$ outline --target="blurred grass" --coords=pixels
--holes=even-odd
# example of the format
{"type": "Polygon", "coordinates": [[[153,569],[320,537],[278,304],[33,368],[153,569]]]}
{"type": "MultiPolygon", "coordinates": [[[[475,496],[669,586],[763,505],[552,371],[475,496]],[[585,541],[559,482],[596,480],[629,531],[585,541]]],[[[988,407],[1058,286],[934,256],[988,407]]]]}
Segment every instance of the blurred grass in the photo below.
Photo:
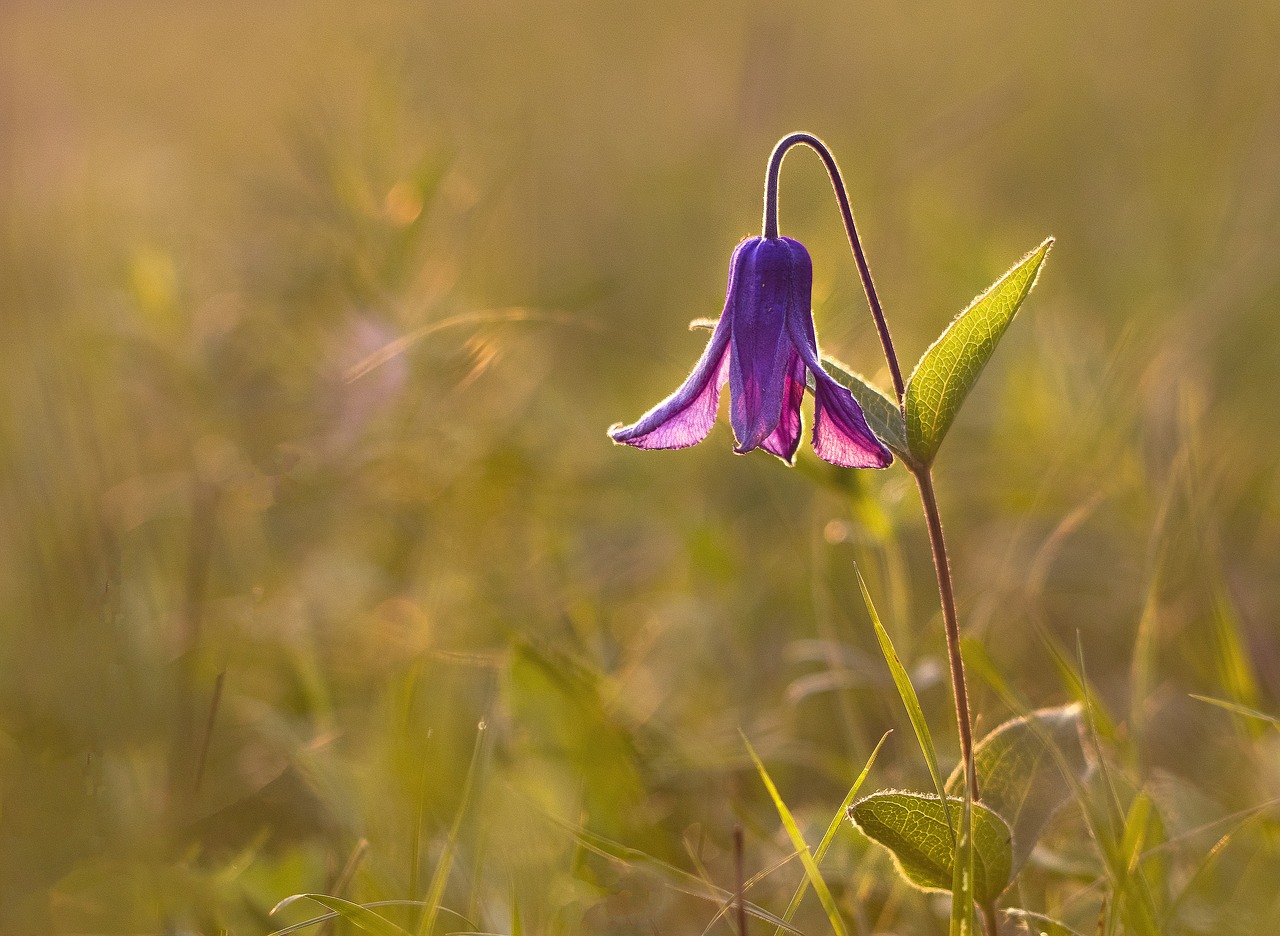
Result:
{"type": "MultiPolygon", "coordinates": [[[[869,783],[928,789],[852,576],[858,560],[942,745],[951,744],[941,629],[923,525],[902,471],[849,475],[809,461],[790,473],[766,457],[732,458],[724,425],[699,449],[653,456],[612,448],[603,428],[639,414],[678,382],[702,345],[686,321],[718,312],[730,247],[756,227],[765,156],[785,131],[821,134],[841,159],[899,348],[912,361],[956,311],[1044,234],[1058,237],[1051,266],[950,436],[936,470],[965,628],[1031,705],[1070,698],[1038,631],[1084,652],[1096,701],[1120,721],[1113,743],[1134,861],[1163,835],[1161,880],[1183,932],[1264,933],[1280,923],[1274,812],[1228,831],[1204,825],[1278,795],[1276,737],[1188,692],[1280,714],[1280,519],[1274,411],[1280,210],[1280,13],[1268,0],[1177,0],[1152,10],[1112,5],[654,3],[633,8],[566,0],[360,4],[12,1],[0,6],[0,724],[0,930],[7,932],[262,932],[305,917],[265,914],[289,893],[423,900],[446,847],[454,857],[443,903],[491,932],[534,934],[700,932],[715,909],[587,852],[542,812],[732,887],[732,826],[747,828],[749,874],[793,851],[737,740],[747,732],[811,844],[886,728],[898,726],[869,783]],[[456,316],[493,317],[432,332],[356,380],[343,375],[395,340],[456,316]],[[492,731],[466,818],[451,837],[479,721],[492,731]],[[502,322],[513,307],[541,318],[502,322]]],[[[861,371],[877,373],[875,340],[820,170],[797,156],[783,177],[782,228],[811,246],[823,346],[861,371]]],[[[946,913],[893,880],[886,859],[846,827],[822,866],[834,897],[859,932],[937,933],[946,913]]],[[[1103,868],[1079,847],[1080,818],[1063,815],[1021,903],[1094,931],[1103,868]]],[[[754,886],[752,900],[779,913],[803,874],[793,861],[754,886]]],[[[976,692],[980,733],[1010,714],[993,693],[976,692]]],[[[825,925],[816,899],[794,918],[806,933],[825,925]]],[[[388,917],[411,929],[418,911],[391,906],[388,917]]]]}

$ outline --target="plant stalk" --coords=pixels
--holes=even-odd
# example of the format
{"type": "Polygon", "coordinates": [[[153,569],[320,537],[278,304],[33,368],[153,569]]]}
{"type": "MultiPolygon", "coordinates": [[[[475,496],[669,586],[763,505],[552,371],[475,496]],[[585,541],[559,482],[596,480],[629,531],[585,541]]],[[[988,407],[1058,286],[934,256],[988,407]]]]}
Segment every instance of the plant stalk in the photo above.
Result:
{"type": "MultiPolygon", "coordinates": [[[[905,415],[905,383],[887,323],[857,231],[845,186],[834,156],[820,139],[810,133],[799,132],[788,135],[778,142],[772,151],[767,168],[764,204],[763,237],[778,238],[778,189],[781,164],[786,153],[795,145],[805,145],[814,150],[824,163],[837,198],[842,219],[893,381],[897,400],[905,415]]],[[[972,731],[952,582],[944,538],[929,466],[903,460],[919,487],[933,554],[944,621],[962,758],[972,799],[980,798],[976,774],[972,769],[972,731]]]]}
{"type": "MultiPolygon", "coordinates": [[[[905,419],[905,383],[883,310],[862,248],[841,174],[833,155],[820,139],[810,133],[798,132],[786,136],[776,144],[768,162],[764,202],[763,237],[778,238],[778,184],[782,160],[791,147],[803,144],[814,150],[824,163],[837,198],[843,223],[892,378],[897,400],[905,419]]],[[[971,722],[952,579],[930,466],[904,457],[903,462],[915,479],[920,493],[934,561],[943,616],[962,759],[969,795],[972,800],[979,800],[979,789],[974,761],[971,722]]],[[[984,930],[988,936],[999,936],[995,908],[981,907],[984,930]]]]}
{"type": "Polygon", "coordinates": [[[781,139],[772,152],[767,168],[763,226],[763,237],[778,238],[778,187],[781,164],[786,152],[794,146],[803,144],[814,150],[824,163],[838,201],[842,219],[864,290],[867,297],[899,401],[903,398],[905,386],[886,320],[877,295],[866,258],[860,242],[847,193],[838,165],[829,149],[817,136],[804,132],[796,132],[781,139]]]}
{"type": "Polygon", "coordinates": [[[999,930],[998,919],[994,903],[986,905],[979,904],[980,910],[980,915],[982,919],[985,936],[999,936],[999,930]]]}
{"type": "Polygon", "coordinates": [[[971,796],[975,801],[979,799],[978,780],[973,765],[973,745],[966,682],[960,647],[959,628],[948,556],[930,468],[926,466],[909,466],[918,486],[928,529],[937,577],[943,617],[962,757],[971,796]]]}

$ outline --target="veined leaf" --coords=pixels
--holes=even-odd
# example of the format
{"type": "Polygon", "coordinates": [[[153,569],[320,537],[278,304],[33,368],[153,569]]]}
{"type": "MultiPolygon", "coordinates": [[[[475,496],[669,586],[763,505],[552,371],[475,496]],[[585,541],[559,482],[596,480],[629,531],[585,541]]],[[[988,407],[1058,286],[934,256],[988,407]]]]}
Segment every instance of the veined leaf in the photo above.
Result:
{"type": "MultiPolygon", "coordinates": [[[[948,812],[937,795],[882,790],[859,800],[849,811],[850,818],[863,833],[890,851],[900,872],[910,882],[924,889],[950,891],[953,885],[956,834],[960,831],[964,803],[962,798],[950,798],[950,828],[948,824],[948,812]]],[[[982,906],[994,902],[1009,883],[1012,867],[1011,835],[1009,827],[1001,817],[981,803],[973,803],[971,826],[973,856],[973,898],[982,906]]]]}
{"type": "MultiPolygon", "coordinates": [[[[839,383],[848,389],[862,409],[868,425],[874,434],[900,458],[907,462],[913,462],[907,442],[906,424],[901,410],[896,402],[864,378],[833,358],[823,356],[822,362],[828,373],[839,383]]],[[[813,390],[812,375],[807,376],[809,389],[813,390]]]]}
{"type": "MultiPolygon", "coordinates": [[[[1013,873],[1026,861],[1046,823],[1071,796],[1071,787],[1054,755],[1055,748],[1076,777],[1082,780],[1088,768],[1080,740],[1081,710],[1078,704],[1039,710],[1000,725],[979,742],[973,752],[983,804],[997,812],[1011,827],[1013,842],[1013,873]]],[[[959,766],[946,782],[948,796],[959,796],[964,790],[963,770],[959,766]]]]}
{"type": "Polygon", "coordinates": [[[945,435],[1019,307],[1030,291],[1053,241],[1049,237],[970,304],[947,328],[921,358],[907,384],[905,394],[905,421],[909,448],[916,460],[925,465],[931,464],[945,435]]]}

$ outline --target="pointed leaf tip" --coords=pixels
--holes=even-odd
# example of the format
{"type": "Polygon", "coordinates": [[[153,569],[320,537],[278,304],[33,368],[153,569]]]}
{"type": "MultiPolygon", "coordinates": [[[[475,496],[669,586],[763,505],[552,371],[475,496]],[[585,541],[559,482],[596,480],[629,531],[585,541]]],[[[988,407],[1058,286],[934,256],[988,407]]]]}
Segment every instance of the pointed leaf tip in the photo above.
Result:
{"type": "Polygon", "coordinates": [[[946,329],[920,359],[906,386],[905,405],[907,440],[912,454],[923,465],[931,464],[947,432],[1011,321],[1034,285],[1054,238],[1050,236],[973,301],[946,329]]]}

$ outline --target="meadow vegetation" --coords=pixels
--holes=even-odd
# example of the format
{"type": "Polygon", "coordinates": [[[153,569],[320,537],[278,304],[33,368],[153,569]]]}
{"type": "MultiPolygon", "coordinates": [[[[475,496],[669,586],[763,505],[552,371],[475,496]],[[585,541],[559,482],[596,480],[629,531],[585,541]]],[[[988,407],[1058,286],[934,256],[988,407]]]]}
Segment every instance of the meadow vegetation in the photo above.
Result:
{"type": "MultiPolygon", "coordinates": [[[[864,801],[861,831],[843,817],[849,792],[936,788],[882,647],[891,643],[917,696],[949,794],[960,757],[929,538],[908,472],[835,469],[802,447],[794,469],[761,452],[735,457],[723,418],[706,444],[678,452],[632,452],[605,436],[677,385],[707,338],[686,324],[720,312],[729,251],[758,228],[765,157],[788,130],[814,130],[836,150],[899,352],[908,368],[960,309],[1051,233],[1057,240],[1037,287],[987,367],[933,466],[953,567],[976,738],[1036,708],[1079,719],[1079,770],[1036,791],[1065,805],[1042,816],[1002,906],[1046,914],[1082,934],[1260,934],[1280,929],[1280,452],[1275,421],[1280,291],[1280,13],[1270,0],[1160,5],[872,4],[499,2],[12,3],[0,8],[0,933],[268,933],[323,914],[308,892],[374,906],[301,932],[696,934],[737,930],[734,829],[742,829],[752,933],[774,932],[802,884],[822,882],[792,908],[798,933],[945,934],[950,897],[911,885],[870,835],[885,803],[864,801]]],[[[815,316],[823,350],[892,389],[825,177],[811,154],[787,160],[781,226],[813,254],[815,316]]],[[[1068,933],[1028,914],[1004,914],[1000,932],[1068,933]]]]}

